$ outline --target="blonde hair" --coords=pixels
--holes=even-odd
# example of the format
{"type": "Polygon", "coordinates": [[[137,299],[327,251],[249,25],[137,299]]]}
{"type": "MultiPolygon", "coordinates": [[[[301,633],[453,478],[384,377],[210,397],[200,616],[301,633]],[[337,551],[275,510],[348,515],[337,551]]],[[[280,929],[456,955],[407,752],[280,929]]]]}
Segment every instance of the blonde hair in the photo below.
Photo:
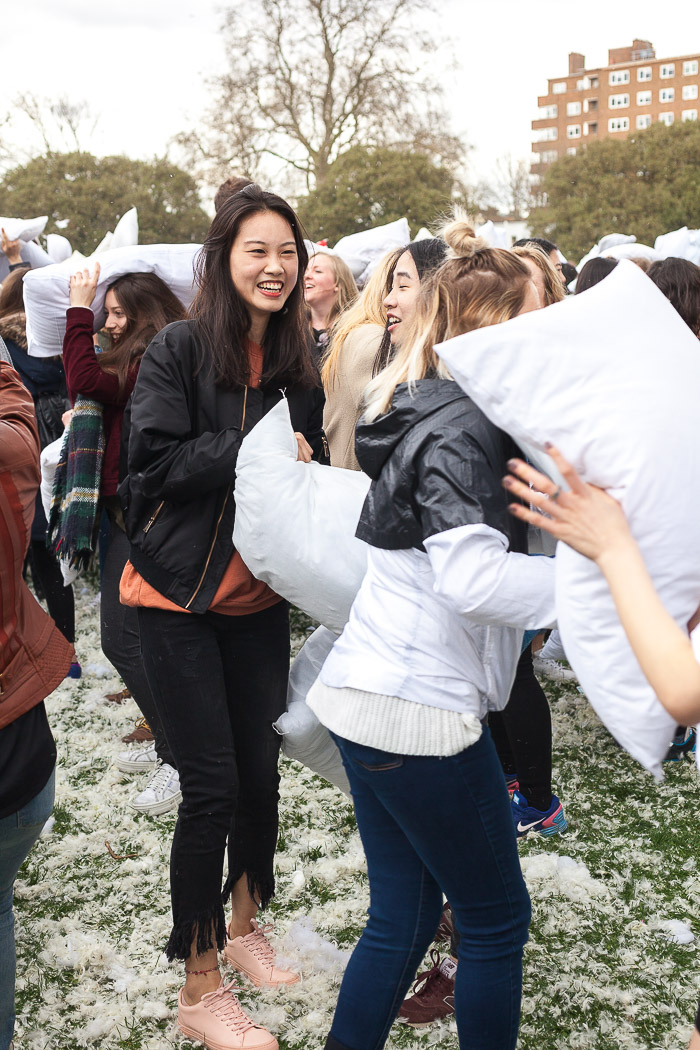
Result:
{"type": "Polygon", "coordinates": [[[531,277],[526,265],[511,251],[489,247],[484,240],[475,236],[473,225],[466,217],[457,217],[440,232],[450,249],[448,259],[427,278],[419,296],[416,313],[392,362],[368,384],[364,394],[365,409],[363,419],[370,422],[389,409],[396,387],[406,381],[410,386],[428,376],[452,379],[448,369],[434,351],[434,345],[460,334],[508,320],[521,312],[531,277]]]}
{"type": "Polygon", "coordinates": [[[544,297],[543,307],[551,305],[562,300],[566,297],[566,292],[558,272],[545,252],[536,245],[525,245],[512,248],[512,252],[520,257],[529,259],[540,269],[543,275],[544,291],[544,297]]]}
{"type": "Polygon", "coordinates": [[[321,379],[326,393],[332,388],[337,378],[338,361],[343,344],[352,331],[362,325],[372,324],[384,327],[386,323],[386,315],[383,303],[386,293],[386,286],[390,269],[395,262],[396,252],[392,251],[382,258],[368,280],[359,296],[347,306],[337,317],[331,330],[328,349],[321,363],[321,379]]]}

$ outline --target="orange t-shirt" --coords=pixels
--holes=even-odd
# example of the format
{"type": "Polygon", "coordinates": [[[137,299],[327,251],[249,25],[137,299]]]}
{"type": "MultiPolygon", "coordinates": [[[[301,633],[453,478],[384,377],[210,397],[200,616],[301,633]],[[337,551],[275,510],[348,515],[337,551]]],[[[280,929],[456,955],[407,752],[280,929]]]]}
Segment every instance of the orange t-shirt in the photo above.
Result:
{"type": "MultiPolygon", "coordinates": [[[[262,611],[283,600],[268,585],[256,579],[244,563],[239,553],[235,551],[228,564],[209,608],[213,612],[229,615],[246,615],[262,611]]],[[[128,560],[120,580],[120,602],[128,606],[148,607],[180,612],[188,611],[166,598],[143,578],[128,560]]],[[[248,341],[250,387],[255,388],[259,387],[263,366],[263,348],[258,344],[248,341]]]]}

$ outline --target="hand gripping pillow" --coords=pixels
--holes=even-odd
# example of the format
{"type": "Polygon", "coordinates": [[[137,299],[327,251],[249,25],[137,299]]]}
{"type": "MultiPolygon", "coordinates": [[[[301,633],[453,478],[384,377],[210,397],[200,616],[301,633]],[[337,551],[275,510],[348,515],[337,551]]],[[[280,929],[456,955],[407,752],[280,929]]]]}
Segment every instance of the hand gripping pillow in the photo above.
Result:
{"type": "Polygon", "coordinates": [[[233,542],[252,574],[326,627],[339,633],[347,622],[351,606],[366,570],[366,546],[354,534],[370,481],[366,475],[353,471],[297,461],[297,442],[292,429],[287,403],[284,399],[265,416],[244,439],[237,459],[235,493],[236,513],[233,542]]]}
{"type": "Polygon", "coordinates": [[[318,720],[315,714],[307,705],[306,698],[320,671],[338,635],[324,627],[319,627],[307,640],[291,665],[287,697],[287,710],[272,726],[282,737],[282,748],[286,756],[298,761],[350,796],[350,788],[339,751],[328,731],[318,720]]]}
{"type": "Polygon", "coordinates": [[[177,245],[160,245],[128,246],[116,248],[85,260],[71,258],[60,264],[54,264],[31,271],[24,276],[24,297],[27,325],[28,351],[30,355],[40,357],[53,356],[61,352],[66,323],[66,312],[69,306],[70,274],[86,267],[92,271],[96,262],[100,263],[101,270],[95,300],[92,306],[95,317],[94,330],[98,331],[104,322],[104,301],[107,289],[118,277],[131,272],[152,272],[158,275],[187,308],[194,295],[194,260],[201,246],[194,244],[177,245]]]}
{"type": "MultiPolygon", "coordinates": [[[[548,440],[557,445],[586,481],[605,488],[621,502],[662,602],[683,630],[700,602],[700,430],[697,415],[700,398],[700,345],[668,301],[637,266],[623,260],[605,280],[583,294],[538,311],[452,339],[436,348],[455,378],[491,420],[529,450],[542,450],[548,440]]],[[[557,614],[563,645],[587,697],[606,726],[631,755],[658,776],[675,724],[654,696],[630,648],[606,584],[595,564],[560,542],[556,558],[557,614]]]]}

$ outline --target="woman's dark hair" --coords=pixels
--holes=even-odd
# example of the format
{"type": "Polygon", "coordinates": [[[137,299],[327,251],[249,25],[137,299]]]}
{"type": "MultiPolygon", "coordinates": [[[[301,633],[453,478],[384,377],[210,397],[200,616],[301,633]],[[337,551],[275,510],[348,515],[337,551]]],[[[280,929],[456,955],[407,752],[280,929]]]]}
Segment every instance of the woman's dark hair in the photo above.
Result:
{"type": "Polygon", "coordinates": [[[526,247],[532,245],[534,245],[548,255],[555,251],[559,252],[557,245],[545,238],[531,237],[518,240],[511,247],[526,247]]]}
{"type": "Polygon", "coordinates": [[[668,299],[694,334],[700,338],[700,267],[690,261],[680,258],[673,257],[653,262],[647,272],[648,276],[668,299]]]}
{"type": "Polygon", "coordinates": [[[130,273],[116,279],[107,290],[113,292],[126,317],[126,325],[119,337],[108,350],[97,356],[103,370],[117,375],[121,392],[125,388],[129,372],[135,363],[140,360],[153,337],[168,324],[186,317],[185,307],[164,282],[154,273],[130,273]]]}
{"type": "Polygon", "coordinates": [[[289,224],[295,241],[298,259],[297,279],[283,309],[270,315],[263,341],[264,363],[261,384],[318,386],[320,382],[310,349],[303,288],[308,256],[299,220],[290,205],[280,197],[253,184],[224,200],[213,220],[196,265],[198,290],[189,312],[201,336],[203,356],[210,362],[217,384],[232,387],[243,387],[249,383],[249,361],[247,343],[251,322],[250,314],[232,280],[230,268],[231,249],[243,221],[250,216],[268,211],[275,212],[289,224]]]}
{"type": "Polygon", "coordinates": [[[607,277],[617,265],[618,261],[614,259],[603,257],[596,257],[585,263],[576,281],[576,294],[586,291],[607,277]]]}
{"type": "Polygon", "coordinates": [[[11,315],[24,313],[23,286],[23,276],[29,271],[30,267],[13,270],[5,279],[0,290],[0,319],[11,315]]]}
{"type": "MultiPolygon", "coordinates": [[[[440,237],[431,237],[409,243],[395,251],[387,274],[385,289],[385,295],[388,295],[392,288],[395,269],[401,256],[408,251],[414,262],[421,284],[427,275],[436,270],[445,260],[447,252],[447,243],[440,237]]],[[[372,375],[375,376],[387,366],[391,358],[393,350],[389,333],[386,329],[374,360],[372,375]]]]}

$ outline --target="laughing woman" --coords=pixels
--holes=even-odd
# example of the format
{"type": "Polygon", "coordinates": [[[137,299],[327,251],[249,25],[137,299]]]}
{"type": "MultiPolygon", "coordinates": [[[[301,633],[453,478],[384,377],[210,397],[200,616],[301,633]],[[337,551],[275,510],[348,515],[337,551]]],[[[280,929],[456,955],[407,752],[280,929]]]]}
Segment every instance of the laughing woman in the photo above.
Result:
{"type": "Polygon", "coordinates": [[[179,996],[178,1022],[183,1033],[219,1050],[277,1048],[277,1041],[243,1012],[232,990],[221,982],[216,949],[257,985],[289,985],[299,977],[276,966],[273,950],[254,918],[274,894],[273,863],[278,831],[279,737],[271,726],[285,708],[289,658],[288,606],[273,591],[253,578],[233,547],[236,460],[244,435],[286,395],[302,461],[321,451],[323,395],[308,343],[303,291],[306,251],[295,214],[285,201],[252,185],[225,201],[212,223],[198,263],[199,289],[187,321],[169,325],[153,340],[143,360],[133,399],[128,481],[123,493],[131,556],[122,579],[122,600],[138,607],[146,671],[177,767],[183,796],[171,852],[172,930],[165,953],[185,962],[185,984],[179,996]],[[228,843],[228,872],[223,899],[232,898],[232,918],[227,932],[222,904],[222,872],[228,843]]]}

